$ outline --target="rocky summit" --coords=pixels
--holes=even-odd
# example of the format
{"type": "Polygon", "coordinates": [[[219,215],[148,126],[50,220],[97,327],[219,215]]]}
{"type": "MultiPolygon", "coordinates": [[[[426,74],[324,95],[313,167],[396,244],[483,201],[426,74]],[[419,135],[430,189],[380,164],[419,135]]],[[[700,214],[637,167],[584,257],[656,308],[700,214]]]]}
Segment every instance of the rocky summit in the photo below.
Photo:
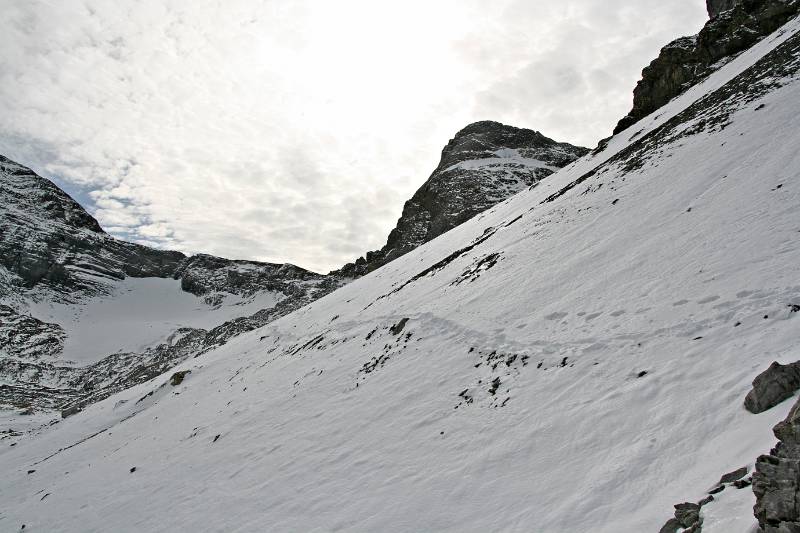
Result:
{"type": "Polygon", "coordinates": [[[396,226],[389,235],[386,244],[379,250],[369,252],[354,262],[346,265],[334,274],[351,277],[361,276],[401,256],[470,219],[480,213],[526,188],[533,187],[542,179],[586,154],[588,149],[553,140],[534,130],[514,127],[491,121],[480,121],[467,126],[457,133],[444,147],[439,164],[428,179],[405,204],[396,226]]]}

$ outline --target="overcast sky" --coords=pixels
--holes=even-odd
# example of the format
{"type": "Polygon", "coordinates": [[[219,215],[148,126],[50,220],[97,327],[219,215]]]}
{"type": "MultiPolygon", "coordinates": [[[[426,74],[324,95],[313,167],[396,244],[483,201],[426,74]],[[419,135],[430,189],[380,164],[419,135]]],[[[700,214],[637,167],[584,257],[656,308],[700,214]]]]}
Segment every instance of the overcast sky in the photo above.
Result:
{"type": "Polygon", "coordinates": [[[698,32],[706,17],[704,0],[285,0],[0,0],[0,152],[56,181],[88,208],[111,234],[165,248],[298,265],[325,272],[383,245],[406,200],[429,177],[447,140],[471,121],[490,119],[537,130],[557,140],[593,147],[630,108],[632,90],[643,68],[670,39],[698,32]]]}

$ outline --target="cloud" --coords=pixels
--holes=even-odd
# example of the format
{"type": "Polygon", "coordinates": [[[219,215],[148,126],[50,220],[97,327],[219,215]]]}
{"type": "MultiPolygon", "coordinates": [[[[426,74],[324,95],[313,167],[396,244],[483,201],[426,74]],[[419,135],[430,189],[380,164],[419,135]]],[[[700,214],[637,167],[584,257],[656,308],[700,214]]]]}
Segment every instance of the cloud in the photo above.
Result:
{"type": "Polygon", "coordinates": [[[489,118],[538,130],[557,139],[590,146],[606,135],[630,106],[632,88],[642,69],[671,38],[697,31],[705,17],[703,0],[655,1],[527,0],[447,0],[424,2],[230,0],[223,3],[147,2],[96,0],[65,2],[34,0],[6,5],[0,25],[0,153],[26,164],[65,187],[115,235],[185,251],[296,264],[324,272],[383,244],[405,201],[435,168],[442,147],[455,132],[470,122],[489,118]]]}

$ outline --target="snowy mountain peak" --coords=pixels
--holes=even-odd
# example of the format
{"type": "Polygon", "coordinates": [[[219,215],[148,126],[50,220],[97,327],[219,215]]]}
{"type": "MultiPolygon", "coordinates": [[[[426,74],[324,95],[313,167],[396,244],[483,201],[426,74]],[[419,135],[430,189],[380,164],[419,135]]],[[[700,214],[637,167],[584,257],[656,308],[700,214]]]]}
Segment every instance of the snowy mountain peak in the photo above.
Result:
{"type": "Polygon", "coordinates": [[[428,179],[405,204],[396,226],[389,234],[386,245],[380,250],[369,252],[354,263],[349,264],[333,274],[351,277],[356,277],[372,271],[459,225],[500,202],[527,188],[535,185],[542,179],[586,154],[588,149],[554,141],[534,130],[513,127],[492,121],[481,121],[469,125],[458,132],[444,147],[439,164],[428,179]]]}
{"type": "Polygon", "coordinates": [[[733,8],[741,0],[706,0],[707,10],[710,18],[714,18],[723,12],[727,11],[733,8]]]}

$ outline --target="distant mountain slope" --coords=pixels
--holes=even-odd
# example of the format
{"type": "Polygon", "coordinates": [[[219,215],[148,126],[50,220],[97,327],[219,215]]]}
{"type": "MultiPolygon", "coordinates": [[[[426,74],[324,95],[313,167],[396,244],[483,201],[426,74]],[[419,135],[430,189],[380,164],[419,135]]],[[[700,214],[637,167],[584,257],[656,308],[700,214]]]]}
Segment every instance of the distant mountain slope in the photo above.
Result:
{"type": "MultiPolygon", "coordinates": [[[[243,334],[166,374],[88,407],[84,412],[31,434],[8,436],[0,450],[0,528],[35,531],[473,531],[603,533],[699,531],[706,533],[748,532],[756,525],[753,493],[747,483],[720,482],[724,474],[745,469],[776,443],[770,428],[788,415],[791,401],[754,415],[742,407],[754,378],[773,361],[796,361],[800,326],[800,224],[800,155],[800,22],[795,18],[635,125],[634,134],[616,135],[601,149],[366,276],[258,330],[243,334]]],[[[776,480],[786,493],[789,515],[798,496],[790,478],[776,480]]],[[[770,516],[766,531],[791,531],[798,526],[770,516]]],[[[795,470],[798,459],[775,457],[795,470]]]]}
{"type": "MultiPolygon", "coordinates": [[[[15,283],[28,289],[42,283],[63,297],[78,297],[82,294],[102,291],[106,280],[121,280],[127,276],[142,277],[170,277],[185,257],[182,253],[157,250],[115,239],[104,232],[96,220],[81,206],[49,180],[43,179],[27,168],[0,155],[0,264],[13,276],[15,283]]],[[[8,290],[8,282],[0,290],[8,290]]]]}
{"type": "Polygon", "coordinates": [[[471,124],[457,133],[443,149],[440,162],[429,178],[405,204],[400,218],[388,237],[386,245],[379,250],[370,252],[353,263],[346,265],[334,274],[355,277],[370,272],[461,224],[469,219],[526,188],[533,186],[542,179],[588,153],[588,149],[554,141],[536,131],[505,125],[490,120],[471,124]]]}
{"type": "Polygon", "coordinates": [[[341,281],[291,265],[229,260],[207,255],[186,256],[179,252],[159,250],[117,239],[107,234],[88,212],[59,188],[27,168],[0,155],[0,405],[37,409],[76,408],[153,377],[192,355],[222,344],[233,336],[304,305],[339,286],[341,281]]]}

